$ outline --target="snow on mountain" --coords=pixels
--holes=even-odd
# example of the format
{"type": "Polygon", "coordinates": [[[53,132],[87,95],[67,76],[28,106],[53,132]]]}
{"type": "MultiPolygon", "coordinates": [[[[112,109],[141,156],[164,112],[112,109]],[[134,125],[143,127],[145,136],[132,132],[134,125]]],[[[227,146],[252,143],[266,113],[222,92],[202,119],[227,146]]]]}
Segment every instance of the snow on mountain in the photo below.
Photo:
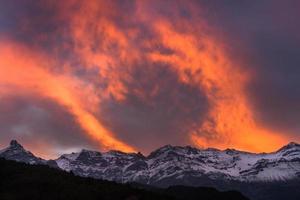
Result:
{"type": "Polygon", "coordinates": [[[147,158],[140,154],[128,154],[116,151],[112,151],[105,153],[101,153],[84,150],[78,156],[77,154],[65,155],[56,160],[60,168],[68,171],[72,170],[76,174],[83,176],[87,176],[121,182],[137,182],[149,184],[154,184],[165,179],[185,179],[188,177],[200,178],[205,176],[211,179],[247,181],[262,181],[287,180],[300,177],[300,145],[295,143],[291,143],[276,152],[257,154],[238,151],[233,149],[229,149],[222,151],[215,149],[208,149],[202,150],[191,147],[165,146],[153,152],[147,158]],[[68,155],[73,159],[65,159],[68,155]]]}
{"type": "Polygon", "coordinates": [[[67,171],[71,171],[76,174],[82,176],[87,176],[91,177],[117,181],[120,182],[126,182],[121,178],[124,176],[123,172],[127,171],[127,167],[134,163],[135,161],[142,160],[140,154],[127,154],[122,152],[116,151],[111,151],[104,153],[97,152],[93,151],[83,150],[79,153],[74,153],[67,155],[63,155],[56,160],[58,166],[62,169],[67,171]]]}
{"type": "MultiPolygon", "coordinates": [[[[118,151],[111,151],[103,153],[94,151],[84,150],[78,153],[65,154],[55,160],[57,166],[61,169],[72,172],[77,175],[121,182],[135,182],[154,185],[159,185],[165,182],[188,184],[196,180],[212,180],[254,182],[261,182],[289,180],[300,178],[300,145],[296,143],[290,143],[277,151],[272,153],[264,153],[258,154],[239,151],[232,149],[220,150],[211,148],[207,149],[199,149],[188,146],[185,147],[173,146],[168,145],[158,149],[146,157],[139,153],[125,153],[118,151]]],[[[0,154],[1,157],[34,164],[39,163],[39,159],[34,157],[31,153],[23,149],[23,147],[13,140],[11,145],[0,154]]]]}
{"type": "Polygon", "coordinates": [[[44,164],[46,161],[40,158],[35,157],[31,152],[24,149],[22,145],[19,144],[16,140],[12,140],[10,143],[10,146],[0,151],[0,157],[4,158],[8,160],[12,160],[20,162],[24,162],[30,164],[44,164]]]}

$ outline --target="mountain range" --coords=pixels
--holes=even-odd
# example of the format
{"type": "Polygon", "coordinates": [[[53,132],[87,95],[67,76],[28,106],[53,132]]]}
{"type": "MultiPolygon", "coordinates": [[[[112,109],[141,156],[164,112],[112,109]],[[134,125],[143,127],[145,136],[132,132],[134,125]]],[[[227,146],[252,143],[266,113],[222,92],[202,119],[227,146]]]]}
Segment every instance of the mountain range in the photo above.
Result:
{"type": "Polygon", "coordinates": [[[121,183],[137,183],[141,185],[146,185],[158,187],[167,187],[176,185],[195,186],[206,186],[215,187],[221,190],[238,190],[253,200],[268,199],[279,199],[288,196],[290,200],[295,199],[300,199],[300,193],[299,189],[300,183],[300,145],[292,142],[272,153],[253,153],[240,151],[233,149],[220,150],[211,148],[205,149],[199,149],[188,146],[184,147],[167,145],[154,151],[147,156],[145,156],[140,153],[126,153],[114,150],[102,153],[97,151],[83,150],[77,153],[65,154],[54,160],[46,160],[34,156],[31,152],[24,149],[17,141],[13,140],[8,147],[0,151],[0,157],[10,160],[32,164],[42,164],[61,169],[79,176],[114,181],[121,183]]]}

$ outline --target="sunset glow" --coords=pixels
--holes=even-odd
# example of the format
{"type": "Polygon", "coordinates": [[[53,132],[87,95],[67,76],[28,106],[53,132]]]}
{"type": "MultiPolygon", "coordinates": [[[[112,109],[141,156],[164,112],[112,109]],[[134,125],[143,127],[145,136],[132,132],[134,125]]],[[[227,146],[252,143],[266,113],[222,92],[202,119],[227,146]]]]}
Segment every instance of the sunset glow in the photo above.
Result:
{"type": "MultiPolygon", "coordinates": [[[[70,125],[79,128],[78,133],[69,132],[69,137],[74,137],[77,143],[61,142],[60,136],[37,137],[43,133],[35,132],[37,124],[25,128],[32,131],[32,135],[26,139],[21,130],[13,127],[19,125],[13,123],[5,126],[0,145],[4,145],[5,141],[16,137],[27,141],[37,140],[31,144],[46,143],[52,137],[49,147],[53,152],[67,144],[71,148],[78,146],[103,150],[117,149],[126,152],[135,152],[140,151],[146,153],[163,144],[190,145],[202,148],[214,147],[222,149],[231,148],[255,152],[272,152],[291,141],[299,141],[299,134],[293,129],[287,129],[285,125],[279,126],[277,122],[273,122],[275,115],[261,110],[263,103],[256,99],[263,99],[274,104],[274,108],[284,107],[283,102],[276,103],[277,99],[260,98],[261,93],[253,94],[261,88],[251,89],[255,82],[274,81],[259,76],[266,63],[255,60],[250,52],[254,47],[241,42],[224,30],[224,35],[212,17],[218,17],[222,13],[212,14],[208,5],[190,1],[187,5],[182,1],[171,2],[141,1],[124,2],[112,1],[86,1],[68,0],[62,2],[44,1],[30,8],[38,10],[36,16],[24,8],[22,20],[12,22],[18,31],[2,28],[0,19],[0,101],[8,98],[10,102],[23,97],[53,102],[63,114],[64,109],[74,118],[75,124],[70,125]]],[[[284,77],[280,77],[275,70],[267,70],[270,76],[274,73],[274,80],[289,80],[284,77]]],[[[7,111],[16,113],[10,118],[19,117],[18,110],[14,110],[13,106],[7,111]]],[[[37,154],[49,154],[36,147],[37,154]]],[[[43,110],[50,112],[51,108],[44,106],[43,110]]],[[[298,112],[296,114],[291,122],[296,122],[298,112]]],[[[53,131],[60,132],[59,127],[53,131]]]]}

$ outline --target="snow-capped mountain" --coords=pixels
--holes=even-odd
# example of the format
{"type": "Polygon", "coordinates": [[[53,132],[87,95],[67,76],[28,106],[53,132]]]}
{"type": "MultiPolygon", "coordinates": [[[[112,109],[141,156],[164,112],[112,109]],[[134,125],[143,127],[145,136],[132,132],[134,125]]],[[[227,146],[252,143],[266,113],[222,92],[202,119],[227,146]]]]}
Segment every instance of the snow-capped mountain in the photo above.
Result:
{"type": "Polygon", "coordinates": [[[71,171],[78,175],[117,181],[120,182],[136,182],[154,185],[164,185],[171,180],[176,180],[185,181],[199,179],[250,181],[261,181],[288,180],[296,178],[300,178],[300,145],[295,143],[290,143],[274,153],[268,153],[257,154],[228,149],[223,151],[215,149],[208,149],[202,150],[190,147],[165,146],[153,152],[147,158],[140,154],[128,154],[116,151],[111,151],[102,153],[84,150],[79,153],[75,153],[62,156],[56,160],[59,167],[64,170],[71,171]]]}
{"type": "Polygon", "coordinates": [[[13,160],[15,161],[22,162],[30,164],[44,164],[46,161],[33,155],[30,151],[25,150],[22,145],[17,142],[16,140],[12,140],[10,143],[10,146],[0,151],[0,157],[4,158],[8,160],[13,160]]]}
{"type": "MultiPolygon", "coordinates": [[[[82,176],[115,181],[124,183],[131,182],[161,186],[166,186],[176,184],[194,185],[194,183],[214,181],[216,180],[227,181],[258,182],[290,180],[300,178],[300,145],[296,143],[291,143],[272,153],[264,153],[258,154],[239,151],[233,149],[221,150],[209,148],[210,149],[199,149],[188,146],[184,147],[174,146],[167,145],[153,152],[146,157],[139,153],[125,153],[118,151],[111,151],[103,153],[94,151],[84,150],[78,153],[66,154],[55,160],[58,167],[63,170],[70,171],[77,175],[82,176]]],[[[12,141],[10,146],[0,152],[0,157],[34,164],[43,163],[44,161],[36,157],[31,153],[27,151],[20,145],[16,141],[12,141]]]]}
{"type": "Polygon", "coordinates": [[[131,153],[129,154],[118,151],[111,151],[104,153],[97,152],[93,151],[83,150],[79,153],[75,153],[63,155],[56,160],[58,166],[62,169],[67,171],[71,171],[76,174],[81,176],[85,176],[102,179],[111,180],[119,182],[129,182],[135,178],[132,176],[136,176],[137,171],[141,171],[142,168],[137,168],[134,170],[129,170],[136,166],[140,163],[144,163],[144,155],[140,154],[131,153]]]}
{"type": "Polygon", "coordinates": [[[47,161],[36,157],[15,141],[12,141],[10,146],[0,151],[0,157],[7,159],[34,164],[46,164],[67,171],[71,171],[78,176],[90,177],[115,181],[123,183],[128,183],[132,182],[162,187],[167,187],[173,185],[200,186],[214,187],[220,190],[238,190],[251,199],[260,200],[280,200],[285,199],[298,200],[300,195],[299,189],[300,179],[300,144],[294,143],[290,143],[277,151],[272,153],[262,153],[258,154],[239,151],[233,149],[221,150],[211,148],[207,149],[199,149],[188,146],[184,147],[174,146],[167,145],[154,151],[147,156],[137,153],[125,153],[118,151],[111,151],[103,153],[94,151],[84,150],[80,152],[62,155],[58,159],[47,161]]]}

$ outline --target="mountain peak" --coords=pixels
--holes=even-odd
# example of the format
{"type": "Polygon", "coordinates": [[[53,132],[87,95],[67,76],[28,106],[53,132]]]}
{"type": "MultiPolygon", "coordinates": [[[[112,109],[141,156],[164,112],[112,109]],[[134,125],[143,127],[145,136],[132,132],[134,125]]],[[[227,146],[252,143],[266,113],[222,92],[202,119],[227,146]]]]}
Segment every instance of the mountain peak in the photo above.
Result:
{"type": "Polygon", "coordinates": [[[10,145],[10,147],[17,148],[22,148],[23,150],[23,146],[16,141],[18,140],[11,140],[10,145]]]}
{"type": "Polygon", "coordinates": [[[293,147],[298,146],[296,147],[300,146],[300,144],[299,144],[295,142],[290,142],[287,146],[293,147]]]}
{"type": "Polygon", "coordinates": [[[300,148],[300,144],[299,144],[295,142],[291,142],[289,143],[278,150],[278,152],[281,151],[293,148],[298,147],[300,148]]]}
{"type": "Polygon", "coordinates": [[[166,144],[168,145],[163,146],[156,150],[164,151],[173,150],[174,150],[182,148],[183,148],[185,147],[170,145],[171,144],[166,144]]]}
{"type": "Polygon", "coordinates": [[[12,160],[20,162],[23,162],[31,164],[44,164],[44,160],[40,158],[34,156],[31,152],[24,149],[24,147],[15,140],[11,140],[10,145],[9,147],[4,149],[0,151],[0,157],[4,158],[8,160],[12,160]]]}

